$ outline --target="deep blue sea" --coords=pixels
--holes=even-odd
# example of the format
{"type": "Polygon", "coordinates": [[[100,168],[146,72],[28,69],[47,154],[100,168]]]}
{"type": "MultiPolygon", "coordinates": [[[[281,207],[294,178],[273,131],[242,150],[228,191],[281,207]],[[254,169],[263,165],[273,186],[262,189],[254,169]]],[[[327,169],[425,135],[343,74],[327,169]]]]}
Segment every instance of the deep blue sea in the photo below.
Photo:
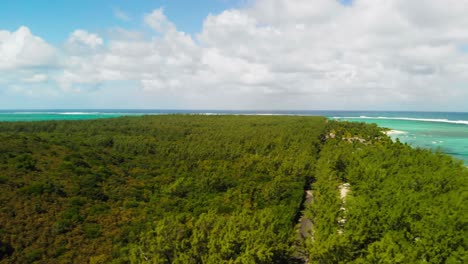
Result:
{"type": "Polygon", "coordinates": [[[415,147],[421,147],[441,151],[462,160],[468,165],[468,113],[452,112],[405,112],[371,111],[254,111],[200,110],[119,110],[107,109],[109,110],[80,110],[72,109],[70,110],[0,110],[0,121],[32,121],[55,120],[79,120],[127,116],[173,114],[229,114],[262,115],[298,115],[325,116],[331,119],[344,120],[358,122],[375,123],[380,126],[389,128],[393,130],[390,136],[395,139],[397,138],[415,147]]]}

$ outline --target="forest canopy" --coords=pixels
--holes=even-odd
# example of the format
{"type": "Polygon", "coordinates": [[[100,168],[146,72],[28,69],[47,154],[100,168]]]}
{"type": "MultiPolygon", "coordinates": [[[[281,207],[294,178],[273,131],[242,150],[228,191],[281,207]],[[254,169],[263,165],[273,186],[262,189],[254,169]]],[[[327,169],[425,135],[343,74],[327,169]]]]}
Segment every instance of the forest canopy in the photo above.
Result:
{"type": "Polygon", "coordinates": [[[467,189],[468,171],[460,162],[442,154],[413,148],[399,142],[393,142],[375,125],[330,121],[322,117],[165,115],[161,116],[127,117],[97,120],[0,123],[0,263],[305,263],[467,263],[467,189]],[[311,226],[306,237],[297,235],[301,216],[310,220],[311,226]],[[313,197],[311,202],[305,202],[309,189],[313,197]],[[347,197],[340,196],[344,185],[347,189],[347,197]]]}

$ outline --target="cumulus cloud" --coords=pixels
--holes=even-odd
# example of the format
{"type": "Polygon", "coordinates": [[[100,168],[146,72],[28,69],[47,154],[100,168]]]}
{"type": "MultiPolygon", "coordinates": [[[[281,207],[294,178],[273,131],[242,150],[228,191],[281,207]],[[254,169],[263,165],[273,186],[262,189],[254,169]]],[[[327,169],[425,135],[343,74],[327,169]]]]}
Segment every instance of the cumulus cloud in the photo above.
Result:
{"type": "Polygon", "coordinates": [[[104,43],[103,39],[99,35],[92,33],[87,32],[89,31],[79,29],[71,33],[66,43],[66,50],[70,53],[82,53],[92,51],[97,49],[103,45],[104,43]]]}
{"type": "Polygon", "coordinates": [[[48,76],[44,74],[35,74],[31,76],[24,79],[25,82],[32,83],[39,83],[44,82],[48,80],[48,76]]]}
{"type": "Polygon", "coordinates": [[[144,16],[144,19],[145,23],[156,31],[162,33],[168,32],[170,31],[174,31],[176,27],[173,23],[168,20],[163,11],[163,7],[155,10],[151,13],[144,16]]]}
{"type": "MultiPolygon", "coordinates": [[[[245,7],[206,16],[200,33],[192,35],[180,31],[166,16],[163,9],[157,9],[143,16],[143,22],[155,32],[149,37],[128,37],[139,35],[122,30],[122,38],[116,29],[105,42],[100,36],[81,30],[72,33],[67,43],[75,49],[85,46],[88,52],[69,52],[63,60],[63,70],[53,77],[64,91],[81,91],[89,87],[128,81],[139,85],[139,94],[149,97],[164,96],[180,103],[178,107],[196,108],[341,109],[398,109],[443,110],[447,103],[459,110],[468,110],[459,98],[468,98],[468,53],[459,47],[468,45],[468,18],[464,11],[468,9],[468,1],[442,0],[354,0],[350,6],[334,0],[255,0],[245,7]]],[[[157,104],[145,107],[159,108],[157,104]]],[[[0,44],[4,38],[0,32],[0,44]]],[[[5,63],[1,56],[0,65],[5,63]]]]}
{"type": "Polygon", "coordinates": [[[12,70],[29,67],[35,67],[48,66],[54,63],[56,58],[56,50],[42,39],[32,34],[29,28],[23,26],[16,31],[12,32],[0,30],[0,70],[12,70]]]}

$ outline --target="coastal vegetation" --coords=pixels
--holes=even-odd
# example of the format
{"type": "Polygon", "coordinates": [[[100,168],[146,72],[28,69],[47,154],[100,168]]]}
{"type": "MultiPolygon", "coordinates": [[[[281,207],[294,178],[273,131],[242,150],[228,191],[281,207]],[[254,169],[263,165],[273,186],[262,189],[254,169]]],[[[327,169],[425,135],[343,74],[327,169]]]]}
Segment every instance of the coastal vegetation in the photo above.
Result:
{"type": "Polygon", "coordinates": [[[433,153],[427,150],[415,149],[398,141],[393,143],[388,137],[378,136],[380,128],[363,124],[330,122],[328,130],[337,135],[333,138],[328,138],[321,148],[320,157],[316,163],[315,181],[313,185],[314,201],[304,210],[314,223],[313,240],[308,241],[311,263],[467,263],[467,197],[468,170],[464,168],[462,162],[440,153],[433,153]],[[344,199],[337,190],[343,189],[343,183],[350,188],[344,199]],[[349,142],[350,134],[355,138],[363,138],[362,142],[349,142]]]}
{"type": "Polygon", "coordinates": [[[226,116],[165,115],[161,116],[127,117],[97,120],[0,123],[0,263],[304,263],[467,263],[467,189],[468,171],[460,162],[442,154],[413,148],[399,142],[393,142],[376,125],[330,121],[320,117],[278,116],[226,116]],[[310,236],[298,237],[298,221],[301,216],[311,220],[310,236]],[[312,189],[311,203],[305,203],[305,192],[312,189]],[[349,186],[345,198],[339,195],[343,186],[349,186]]]}

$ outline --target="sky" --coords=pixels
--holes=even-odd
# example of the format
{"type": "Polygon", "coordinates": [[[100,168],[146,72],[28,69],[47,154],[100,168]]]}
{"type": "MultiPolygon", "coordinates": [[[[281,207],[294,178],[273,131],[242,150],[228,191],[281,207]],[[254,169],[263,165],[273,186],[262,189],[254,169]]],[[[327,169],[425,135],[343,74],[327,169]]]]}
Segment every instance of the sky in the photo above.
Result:
{"type": "Polygon", "coordinates": [[[201,0],[194,1],[182,0],[88,0],[72,1],[50,0],[0,1],[0,109],[190,109],[353,110],[440,111],[468,111],[468,1],[448,0],[201,0]]]}

